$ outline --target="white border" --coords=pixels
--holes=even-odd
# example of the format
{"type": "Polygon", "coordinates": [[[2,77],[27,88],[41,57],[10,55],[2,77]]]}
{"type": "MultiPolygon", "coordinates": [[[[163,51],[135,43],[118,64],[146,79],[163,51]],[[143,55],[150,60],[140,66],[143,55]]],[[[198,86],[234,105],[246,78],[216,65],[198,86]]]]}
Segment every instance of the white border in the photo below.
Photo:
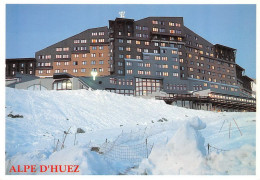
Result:
{"type": "MultiPolygon", "coordinates": [[[[0,132],[0,169],[0,179],[12,180],[13,179],[27,179],[52,179],[61,178],[62,180],[74,178],[79,179],[105,179],[109,178],[114,179],[123,178],[125,179],[140,178],[144,179],[149,178],[184,179],[195,179],[201,180],[210,178],[218,180],[221,179],[228,179],[232,178],[240,180],[245,179],[251,180],[260,179],[259,168],[260,159],[259,150],[260,149],[259,144],[260,127],[259,108],[258,108],[260,104],[257,100],[257,117],[256,134],[258,142],[256,146],[257,151],[256,170],[257,176],[171,176],[167,175],[163,176],[159,176],[155,175],[151,176],[72,176],[58,176],[54,175],[34,176],[5,176],[5,163],[4,159],[5,145],[5,105],[5,90],[4,86],[5,68],[5,36],[5,19],[6,10],[5,8],[6,4],[256,4],[257,11],[257,29],[259,32],[259,1],[255,0],[231,0],[227,1],[221,0],[211,0],[209,3],[209,0],[197,0],[196,2],[193,0],[176,0],[172,1],[168,0],[164,1],[152,0],[142,0],[142,2],[139,0],[113,0],[108,1],[102,0],[75,0],[71,1],[67,0],[36,0],[2,0],[0,3],[0,22],[1,26],[0,31],[0,45],[1,49],[0,56],[1,61],[0,62],[1,91],[0,91],[2,99],[0,102],[0,113],[1,117],[0,132]]],[[[257,35],[256,55],[256,59],[258,59],[259,41],[259,36],[257,35]]],[[[260,81],[258,81],[259,75],[259,71],[257,71],[257,92],[259,89],[259,85],[260,81]]],[[[260,62],[256,61],[256,66],[258,70],[259,67],[259,63],[260,62]]],[[[259,99],[259,94],[257,93],[257,99],[259,99]]]]}

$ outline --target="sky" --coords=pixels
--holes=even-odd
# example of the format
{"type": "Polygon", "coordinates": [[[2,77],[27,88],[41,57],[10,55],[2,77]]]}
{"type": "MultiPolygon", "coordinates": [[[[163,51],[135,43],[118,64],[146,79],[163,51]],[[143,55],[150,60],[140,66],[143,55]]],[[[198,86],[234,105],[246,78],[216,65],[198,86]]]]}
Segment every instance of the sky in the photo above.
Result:
{"type": "Polygon", "coordinates": [[[113,20],[119,16],[118,11],[126,11],[125,17],[137,20],[151,16],[184,17],[184,25],[213,44],[220,44],[237,49],[236,62],[245,69],[245,74],[252,78],[256,78],[256,5],[189,5],[178,5],[174,4],[162,5],[127,5],[123,4],[119,5],[90,5],[86,4],[72,5],[39,4],[35,5],[31,4],[6,4],[6,58],[11,58],[34,57],[35,52],[60,41],[83,31],[89,28],[108,26],[108,20],[113,20]]]}

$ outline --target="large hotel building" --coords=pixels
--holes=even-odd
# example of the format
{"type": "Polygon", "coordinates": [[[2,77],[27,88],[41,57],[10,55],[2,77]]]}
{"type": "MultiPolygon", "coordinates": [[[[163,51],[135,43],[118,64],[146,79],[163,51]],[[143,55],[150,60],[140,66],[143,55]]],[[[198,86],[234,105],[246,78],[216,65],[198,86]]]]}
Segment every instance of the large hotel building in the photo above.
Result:
{"type": "Polygon", "coordinates": [[[56,75],[68,74],[79,79],[80,87],[83,88],[102,89],[122,94],[140,96],[162,91],[172,96],[181,94],[185,95],[204,90],[208,90],[217,94],[227,95],[231,97],[246,97],[250,98],[252,93],[251,84],[252,79],[244,74],[244,69],[236,63],[236,49],[223,45],[211,43],[185,26],[182,17],[148,17],[143,19],[138,20],[123,18],[118,18],[109,21],[109,26],[89,29],[43,49],[35,53],[36,65],[35,75],[41,78],[50,78],[56,75]],[[97,71],[97,76],[95,82],[91,76],[91,71],[97,71]]]}

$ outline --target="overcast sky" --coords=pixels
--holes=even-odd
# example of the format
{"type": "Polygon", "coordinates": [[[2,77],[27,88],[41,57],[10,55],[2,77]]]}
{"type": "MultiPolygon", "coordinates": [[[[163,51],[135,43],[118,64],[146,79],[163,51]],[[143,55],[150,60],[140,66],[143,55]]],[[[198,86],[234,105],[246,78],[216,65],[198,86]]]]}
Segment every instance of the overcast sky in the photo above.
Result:
{"type": "Polygon", "coordinates": [[[184,25],[210,42],[214,44],[220,44],[237,49],[237,55],[236,62],[246,69],[246,74],[254,79],[256,76],[256,5],[28,5],[24,4],[14,5],[6,5],[6,58],[34,57],[35,52],[64,39],[76,34],[89,28],[108,26],[108,20],[112,20],[119,16],[118,11],[126,11],[125,17],[137,20],[150,16],[171,16],[184,17],[184,25]]]}

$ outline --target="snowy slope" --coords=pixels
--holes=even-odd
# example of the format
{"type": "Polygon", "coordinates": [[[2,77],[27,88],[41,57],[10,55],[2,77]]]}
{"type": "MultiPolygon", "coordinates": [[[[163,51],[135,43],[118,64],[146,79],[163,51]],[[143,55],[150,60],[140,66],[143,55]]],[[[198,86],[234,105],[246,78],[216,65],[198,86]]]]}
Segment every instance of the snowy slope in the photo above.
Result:
{"type": "MultiPolygon", "coordinates": [[[[80,174],[141,174],[145,173],[152,174],[255,174],[255,132],[256,113],[221,113],[193,110],[167,105],[162,101],[145,99],[134,97],[128,97],[103,91],[88,91],[84,90],[70,91],[45,91],[39,92],[6,88],[6,173],[10,169],[10,165],[27,164],[76,164],[80,165],[80,174]],[[147,140],[153,147],[148,159],[143,158],[138,168],[130,169],[134,165],[120,158],[110,159],[89,149],[94,146],[100,147],[106,142],[117,142],[116,147],[133,147],[132,151],[147,140]],[[53,152],[58,140],[62,140],[64,132],[69,130],[64,149],[53,152]],[[208,143],[212,146],[228,151],[218,152],[211,148],[212,152],[208,156],[207,147],[208,143]],[[24,116],[22,118],[10,118],[8,114],[24,116]],[[83,129],[85,133],[77,134],[75,139],[77,128],[83,129]],[[236,122],[243,134],[237,129],[236,122]],[[165,168],[164,164],[168,164],[165,168]]],[[[33,174],[43,174],[38,172],[33,174]]]]}

